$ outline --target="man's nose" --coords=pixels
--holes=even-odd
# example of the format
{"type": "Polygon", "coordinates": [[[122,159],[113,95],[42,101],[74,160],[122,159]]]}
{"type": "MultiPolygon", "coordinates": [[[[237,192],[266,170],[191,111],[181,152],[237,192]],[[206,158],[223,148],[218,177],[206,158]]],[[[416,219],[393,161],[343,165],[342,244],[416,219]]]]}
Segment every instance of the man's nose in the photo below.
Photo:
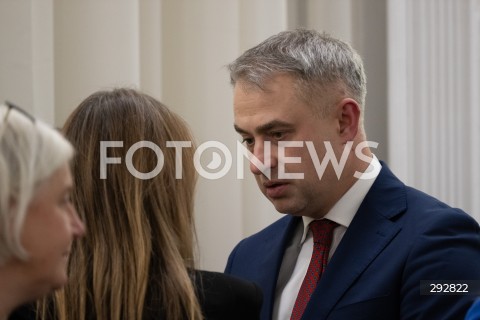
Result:
{"type": "Polygon", "coordinates": [[[253,174],[258,175],[262,174],[270,178],[270,173],[271,169],[276,167],[277,163],[276,153],[274,154],[276,150],[272,150],[270,141],[266,141],[264,142],[256,143],[253,150],[253,155],[250,161],[250,169],[253,174]]]}

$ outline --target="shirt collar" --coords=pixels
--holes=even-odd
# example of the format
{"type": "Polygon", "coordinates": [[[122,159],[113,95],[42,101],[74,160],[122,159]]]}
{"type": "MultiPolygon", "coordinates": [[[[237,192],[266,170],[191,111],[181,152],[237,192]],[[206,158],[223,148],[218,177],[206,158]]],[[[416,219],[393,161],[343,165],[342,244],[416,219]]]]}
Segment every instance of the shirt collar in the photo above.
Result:
{"type": "MultiPolygon", "coordinates": [[[[348,228],[363,200],[376,179],[381,168],[381,164],[375,155],[373,155],[368,168],[344,195],[339,200],[322,219],[328,219],[335,222],[344,227],[348,228]],[[368,178],[364,178],[368,175],[368,178]]],[[[308,226],[314,219],[310,217],[304,216],[302,217],[303,225],[303,235],[301,239],[301,245],[305,240],[308,233],[308,226]]]]}

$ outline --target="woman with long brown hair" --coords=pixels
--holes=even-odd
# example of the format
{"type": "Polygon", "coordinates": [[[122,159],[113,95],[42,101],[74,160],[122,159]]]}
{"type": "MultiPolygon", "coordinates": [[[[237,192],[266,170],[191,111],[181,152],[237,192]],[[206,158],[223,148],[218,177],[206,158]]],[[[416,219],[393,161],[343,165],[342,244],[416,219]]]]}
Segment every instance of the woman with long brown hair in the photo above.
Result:
{"type": "MultiPolygon", "coordinates": [[[[69,261],[70,282],[63,290],[57,293],[53,305],[58,320],[106,319],[110,320],[155,319],[258,319],[261,305],[261,293],[255,284],[222,274],[194,270],[194,192],[197,175],[193,163],[194,146],[181,148],[167,147],[167,141],[191,142],[193,138],[187,125],[180,117],[152,97],[132,89],[116,89],[94,93],[84,100],[66,121],[63,132],[77,150],[72,166],[76,187],[72,199],[87,228],[87,236],[74,244],[69,261]],[[181,164],[177,154],[181,150],[181,164]]],[[[47,318],[44,309],[39,318],[47,318]]]]}

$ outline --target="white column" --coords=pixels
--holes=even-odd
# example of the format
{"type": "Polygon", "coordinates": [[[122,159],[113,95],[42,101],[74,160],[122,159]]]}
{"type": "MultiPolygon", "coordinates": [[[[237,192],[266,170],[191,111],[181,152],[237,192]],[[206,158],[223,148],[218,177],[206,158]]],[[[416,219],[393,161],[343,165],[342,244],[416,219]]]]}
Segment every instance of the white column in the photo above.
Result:
{"type": "Polygon", "coordinates": [[[391,165],[410,184],[435,196],[453,206],[457,206],[480,218],[480,208],[478,202],[479,182],[478,157],[480,147],[478,125],[480,120],[478,108],[479,72],[478,61],[480,53],[478,45],[480,36],[478,0],[447,0],[443,1],[429,0],[389,0],[389,7],[389,132],[391,165]]]}
{"type": "Polygon", "coordinates": [[[39,1],[23,1],[5,0],[0,2],[0,101],[8,99],[31,112],[48,123],[53,123],[54,118],[53,55],[53,8],[51,0],[39,1]]]}
{"type": "Polygon", "coordinates": [[[90,0],[74,1],[54,0],[55,50],[55,103],[58,109],[56,116],[56,123],[60,126],[78,103],[96,90],[118,86],[127,86],[138,87],[140,83],[140,69],[139,56],[140,52],[139,29],[139,7],[138,0],[90,0]]]}
{"type": "Polygon", "coordinates": [[[469,59],[471,88],[470,93],[470,102],[472,102],[470,106],[471,113],[468,126],[471,130],[471,162],[470,166],[471,170],[471,184],[467,187],[471,192],[472,207],[471,212],[476,219],[480,222],[480,197],[478,196],[480,192],[480,166],[477,165],[480,158],[480,110],[479,106],[480,96],[480,0],[470,0],[469,6],[471,10],[471,19],[469,23],[470,37],[469,41],[472,48],[469,59]]]}
{"type": "Polygon", "coordinates": [[[407,156],[411,147],[407,128],[408,124],[407,103],[407,86],[408,82],[407,67],[407,40],[406,1],[388,1],[388,68],[388,118],[389,164],[399,178],[408,183],[410,167],[407,160],[407,156]]]}
{"type": "Polygon", "coordinates": [[[161,0],[139,1],[140,11],[140,20],[139,18],[140,27],[139,31],[140,37],[140,85],[142,90],[156,98],[160,99],[162,95],[162,67],[161,63],[162,59],[162,32],[161,23],[162,19],[161,10],[161,0]]]}

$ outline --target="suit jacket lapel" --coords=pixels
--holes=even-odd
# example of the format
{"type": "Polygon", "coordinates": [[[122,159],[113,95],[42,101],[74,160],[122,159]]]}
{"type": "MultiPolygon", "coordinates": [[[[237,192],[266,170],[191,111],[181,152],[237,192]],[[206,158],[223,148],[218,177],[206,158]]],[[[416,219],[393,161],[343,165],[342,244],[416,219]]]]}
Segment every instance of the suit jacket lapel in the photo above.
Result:
{"type": "Polygon", "coordinates": [[[401,226],[390,219],[405,211],[406,205],[404,186],[382,162],[382,169],[374,184],[366,196],[325,271],[316,289],[304,314],[304,319],[325,319],[342,296],[367,267],[397,234],[401,230],[401,226]]]}
{"type": "Polygon", "coordinates": [[[261,315],[261,319],[271,319],[272,315],[275,296],[275,292],[280,268],[285,250],[294,231],[296,225],[301,219],[297,217],[287,216],[280,220],[280,225],[275,229],[273,233],[269,233],[264,240],[264,248],[263,252],[266,252],[259,266],[258,272],[262,274],[260,284],[264,291],[264,300],[261,315]]]}

